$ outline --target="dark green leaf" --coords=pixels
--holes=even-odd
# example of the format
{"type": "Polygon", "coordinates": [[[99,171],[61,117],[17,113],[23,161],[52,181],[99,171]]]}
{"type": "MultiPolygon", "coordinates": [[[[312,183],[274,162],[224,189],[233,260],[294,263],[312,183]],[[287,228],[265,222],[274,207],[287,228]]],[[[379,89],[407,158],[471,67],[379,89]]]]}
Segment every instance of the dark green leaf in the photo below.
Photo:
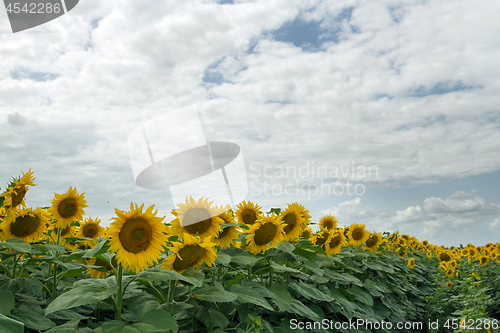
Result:
{"type": "Polygon", "coordinates": [[[0,314],[4,315],[8,315],[14,307],[15,305],[15,298],[13,293],[9,290],[0,290],[0,314]]]}
{"type": "Polygon", "coordinates": [[[82,257],[85,258],[89,258],[93,257],[98,254],[104,253],[106,251],[103,248],[108,240],[106,239],[104,239],[96,245],[95,245],[93,249],[88,250],[86,254],[82,257]]]}
{"type": "Polygon", "coordinates": [[[20,239],[16,238],[12,238],[10,239],[9,239],[4,242],[0,242],[0,246],[3,246],[19,252],[26,253],[31,253],[31,245],[28,243],[20,239]]]}
{"type": "Polygon", "coordinates": [[[318,315],[313,311],[308,308],[308,307],[298,300],[297,299],[293,299],[292,304],[291,304],[289,309],[288,310],[289,313],[294,313],[308,318],[314,321],[318,321],[319,319],[318,315]]]}
{"type": "Polygon", "coordinates": [[[290,284],[290,286],[300,294],[309,299],[315,299],[320,301],[324,301],[328,302],[334,299],[332,299],[320,291],[313,285],[305,283],[305,282],[300,281],[296,283],[295,282],[290,284]]]}
{"type": "Polygon", "coordinates": [[[5,333],[24,333],[24,324],[18,321],[5,316],[1,314],[0,315],[0,332],[5,333]]]}
{"type": "Polygon", "coordinates": [[[347,290],[350,294],[356,297],[356,301],[357,300],[372,307],[373,304],[373,299],[368,291],[357,286],[352,286],[351,288],[347,290]]]}
{"type": "Polygon", "coordinates": [[[288,290],[285,286],[281,284],[276,283],[271,286],[270,290],[273,294],[272,298],[275,303],[278,307],[281,312],[287,311],[289,308],[292,302],[292,298],[288,290]]]}
{"type": "Polygon", "coordinates": [[[273,311],[273,309],[259,291],[250,287],[237,284],[230,287],[230,291],[238,296],[238,300],[243,303],[251,303],[265,308],[270,311],[273,311]]]}
{"type": "Polygon", "coordinates": [[[206,286],[193,291],[192,298],[200,299],[211,302],[231,302],[237,299],[238,296],[236,294],[222,290],[218,288],[210,286],[206,286]]]}
{"type": "Polygon", "coordinates": [[[105,299],[115,293],[118,287],[115,286],[106,290],[90,286],[80,286],[82,287],[77,287],[61,295],[54,300],[49,305],[46,310],[46,315],[63,309],[67,309],[78,306],[82,305],[93,304],[105,299]]]}
{"type": "Polygon", "coordinates": [[[207,310],[209,311],[203,311],[200,316],[196,317],[206,326],[207,326],[208,330],[212,331],[215,327],[219,327],[223,329],[227,327],[229,323],[229,321],[224,314],[214,309],[211,308],[207,310]]]}
{"type": "Polygon", "coordinates": [[[179,280],[187,282],[196,286],[201,286],[202,282],[195,278],[188,277],[180,274],[174,271],[168,270],[164,270],[160,271],[144,271],[137,274],[137,278],[148,281],[164,281],[179,280]]]}
{"type": "Polygon", "coordinates": [[[228,266],[231,260],[231,256],[228,255],[223,253],[218,253],[216,258],[216,262],[217,264],[221,264],[225,266],[228,266]]]}

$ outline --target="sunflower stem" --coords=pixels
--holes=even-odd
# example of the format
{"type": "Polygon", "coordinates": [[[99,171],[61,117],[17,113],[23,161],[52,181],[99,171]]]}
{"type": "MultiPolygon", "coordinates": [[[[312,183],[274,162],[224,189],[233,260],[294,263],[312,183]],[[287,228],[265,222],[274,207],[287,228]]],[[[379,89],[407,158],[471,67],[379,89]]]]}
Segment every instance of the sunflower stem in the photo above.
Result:
{"type": "Polygon", "coordinates": [[[167,300],[167,304],[171,303],[173,299],[173,289],[176,281],[174,280],[170,280],[168,293],[167,300]]]}
{"type": "Polygon", "coordinates": [[[159,298],[161,302],[161,304],[166,303],[166,301],[164,297],[160,291],[159,293],[159,290],[155,287],[154,286],[150,280],[149,283],[150,286],[155,292],[159,298]]]}
{"type": "Polygon", "coordinates": [[[15,274],[17,266],[18,256],[19,255],[14,255],[14,261],[12,269],[11,277],[14,278],[15,278],[15,274]]]}
{"type": "MultiPolygon", "coordinates": [[[[56,296],[57,290],[57,276],[58,264],[56,263],[54,263],[53,270],[53,274],[52,293],[52,298],[53,300],[56,296]]],[[[63,230],[62,228],[58,228],[57,233],[56,245],[59,245],[62,231],[63,230]]],[[[57,260],[58,258],[59,252],[57,251],[54,252],[54,258],[55,256],[57,260]]]]}
{"type": "Polygon", "coordinates": [[[272,267],[270,267],[270,278],[269,287],[272,287],[273,283],[273,278],[274,268],[272,267]]]}
{"type": "Polygon", "coordinates": [[[121,320],[122,304],[123,293],[122,288],[123,267],[119,263],[116,277],[117,281],[118,288],[116,294],[116,303],[115,320],[119,321],[121,320]]]}

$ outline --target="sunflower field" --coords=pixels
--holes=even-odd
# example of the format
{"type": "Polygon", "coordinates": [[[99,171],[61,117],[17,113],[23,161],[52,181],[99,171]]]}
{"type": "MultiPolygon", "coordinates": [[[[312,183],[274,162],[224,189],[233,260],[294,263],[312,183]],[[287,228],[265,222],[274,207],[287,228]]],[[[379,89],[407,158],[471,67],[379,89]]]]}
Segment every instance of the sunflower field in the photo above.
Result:
{"type": "Polygon", "coordinates": [[[109,228],[102,227],[99,217],[85,217],[86,202],[84,194],[71,187],[64,193],[47,200],[48,207],[26,208],[26,197],[30,187],[37,185],[30,169],[10,182],[0,198],[0,333],[41,332],[53,333],[218,332],[500,332],[500,244],[471,245],[450,248],[434,245],[406,234],[369,232],[364,225],[353,224],[341,227],[333,215],[322,216],[313,233],[310,213],[302,205],[295,203],[265,213],[257,203],[241,202],[234,211],[229,207],[218,207],[205,198],[188,198],[173,211],[170,223],[150,207],[131,203],[129,210],[116,209],[109,228]]]}

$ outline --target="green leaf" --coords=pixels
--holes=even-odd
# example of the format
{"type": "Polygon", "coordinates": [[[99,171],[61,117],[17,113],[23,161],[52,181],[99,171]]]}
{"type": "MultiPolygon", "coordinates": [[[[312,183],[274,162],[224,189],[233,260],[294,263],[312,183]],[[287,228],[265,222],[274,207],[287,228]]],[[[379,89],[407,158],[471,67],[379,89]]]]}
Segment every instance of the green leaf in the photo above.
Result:
{"type": "Polygon", "coordinates": [[[352,286],[351,288],[347,290],[351,295],[355,296],[357,300],[361,302],[370,306],[373,306],[373,299],[368,291],[357,286],[352,286]]]}
{"type": "Polygon", "coordinates": [[[199,299],[211,302],[231,302],[237,299],[239,297],[235,294],[212,286],[204,286],[206,287],[199,288],[193,291],[192,298],[199,299]]]}
{"type": "MultiPolygon", "coordinates": [[[[178,332],[178,326],[176,320],[170,314],[165,311],[161,310],[151,310],[141,317],[141,322],[136,324],[132,325],[134,327],[138,327],[135,325],[143,324],[150,325],[160,330],[160,332],[166,332],[167,329],[173,332],[178,332]]],[[[140,332],[148,332],[144,330],[140,330],[140,332]]]]}
{"type": "Polygon", "coordinates": [[[34,244],[32,247],[33,253],[37,253],[35,252],[42,253],[46,253],[50,251],[59,252],[65,252],[66,250],[63,245],[47,244],[34,244]]]}
{"type": "Polygon", "coordinates": [[[324,271],[324,274],[332,280],[341,284],[348,284],[352,283],[359,286],[362,286],[363,284],[359,279],[347,273],[344,273],[340,274],[336,272],[327,269],[327,270],[324,271]]]}
{"type": "Polygon", "coordinates": [[[42,288],[43,288],[41,283],[38,279],[32,278],[19,278],[11,281],[9,287],[10,289],[14,294],[19,293],[23,291],[27,293],[30,293],[34,295],[41,295],[42,293],[42,288]]]}
{"type": "Polygon", "coordinates": [[[14,307],[15,305],[15,298],[13,293],[9,290],[0,290],[0,314],[4,315],[8,315],[14,307]]]}
{"type": "Polygon", "coordinates": [[[381,262],[376,262],[364,260],[363,263],[365,266],[371,269],[379,271],[384,271],[391,274],[394,273],[394,269],[393,267],[381,262]]]}
{"type": "Polygon", "coordinates": [[[252,265],[260,259],[259,257],[255,255],[251,255],[251,254],[247,252],[243,252],[237,255],[231,256],[231,262],[241,265],[245,266],[250,265],[252,265]]]}
{"type": "Polygon", "coordinates": [[[44,312],[40,306],[35,306],[31,305],[29,306],[21,304],[18,309],[19,313],[11,317],[23,323],[24,323],[25,327],[30,328],[36,330],[46,330],[52,328],[56,326],[54,322],[44,316],[43,313],[44,312]]]}
{"type": "Polygon", "coordinates": [[[281,271],[292,272],[299,273],[300,271],[295,269],[284,266],[271,261],[270,263],[271,267],[272,267],[277,271],[281,271]]]}
{"type": "Polygon", "coordinates": [[[216,258],[216,262],[217,264],[221,264],[225,266],[228,266],[231,260],[231,256],[228,255],[223,253],[218,253],[216,258]]]}
{"type": "Polygon", "coordinates": [[[0,242],[0,246],[3,246],[12,249],[12,250],[24,253],[31,253],[31,245],[28,243],[20,239],[16,238],[13,238],[9,239],[4,242],[0,242]]]}
{"type": "Polygon", "coordinates": [[[296,247],[294,251],[293,249],[293,253],[310,260],[313,261],[315,261],[317,254],[314,252],[302,249],[303,248],[296,247]]]}
{"type": "Polygon", "coordinates": [[[219,327],[223,329],[225,328],[229,325],[229,321],[224,314],[214,309],[211,308],[207,311],[203,311],[201,315],[197,317],[205,326],[207,326],[208,330],[212,331],[215,327],[219,327]]]}
{"type": "Polygon", "coordinates": [[[276,283],[271,286],[270,290],[273,294],[272,300],[273,300],[278,307],[281,312],[287,311],[292,303],[292,297],[285,286],[281,284],[276,283]]]}
{"type": "Polygon", "coordinates": [[[333,300],[333,299],[329,297],[316,288],[315,286],[300,281],[297,283],[291,283],[290,286],[300,294],[309,299],[315,299],[320,301],[324,301],[328,302],[333,300]]]}
{"type": "Polygon", "coordinates": [[[319,316],[305,305],[297,299],[293,299],[292,304],[291,304],[289,309],[288,310],[289,313],[294,313],[308,318],[314,321],[319,321],[319,316]]]}
{"type": "Polygon", "coordinates": [[[24,327],[23,323],[0,314],[0,332],[5,333],[24,333],[24,327]]]}
{"type": "Polygon", "coordinates": [[[95,245],[93,249],[88,250],[86,254],[82,257],[84,258],[88,258],[93,257],[98,254],[104,253],[105,251],[103,248],[106,244],[108,240],[106,239],[104,239],[96,245],[95,245]]]}
{"type": "Polygon", "coordinates": [[[96,287],[88,286],[81,286],[73,289],[61,295],[51,302],[47,308],[45,313],[46,315],[57,311],[63,309],[67,309],[78,306],[82,305],[93,304],[105,299],[110,296],[114,294],[118,288],[118,285],[103,291],[102,289],[96,287]]]}
{"type": "Polygon", "coordinates": [[[277,249],[282,251],[285,252],[292,253],[295,248],[295,246],[291,244],[287,241],[285,241],[278,243],[277,248],[277,249]]]}
{"type": "Polygon", "coordinates": [[[269,311],[273,311],[273,309],[264,297],[257,290],[252,288],[248,286],[243,286],[238,284],[231,286],[230,291],[238,296],[238,300],[243,303],[251,303],[263,307],[269,311]]]}
{"type": "Polygon", "coordinates": [[[112,321],[107,321],[100,327],[102,332],[103,333],[122,333],[126,325],[125,323],[121,321],[111,320],[112,321]]]}
{"type": "Polygon", "coordinates": [[[202,282],[195,278],[185,276],[178,273],[174,271],[168,270],[163,270],[159,271],[144,271],[137,274],[137,278],[148,281],[164,281],[179,280],[184,281],[196,286],[201,286],[202,282]]]}

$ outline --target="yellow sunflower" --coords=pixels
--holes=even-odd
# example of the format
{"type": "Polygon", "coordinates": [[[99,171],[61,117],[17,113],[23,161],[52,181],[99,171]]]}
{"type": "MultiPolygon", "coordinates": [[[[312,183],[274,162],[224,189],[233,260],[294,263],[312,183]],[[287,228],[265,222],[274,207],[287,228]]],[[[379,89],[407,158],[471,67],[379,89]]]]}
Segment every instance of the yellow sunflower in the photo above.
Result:
{"type": "Polygon", "coordinates": [[[469,255],[469,249],[468,247],[463,249],[462,248],[461,254],[464,258],[465,257],[469,255]]]}
{"type": "Polygon", "coordinates": [[[239,234],[238,225],[235,223],[232,210],[230,207],[226,207],[226,211],[217,216],[223,220],[223,224],[234,224],[234,226],[226,226],[216,237],[212,239],[214,243],[218,245],[222,248],[230,248],[234,240],[237,239],[239,234]]]}
{"type": "Polygon", "coordinates": [[[68,191],[64,194],[59,194],[55,193],[55,198],[51,201],[52,205],[49,209],[49,213],[53,214],[53,215],[56,220],[56,227],[60,228],[64,228],[70,224],[74,221],[81,221],[83,217],[84,213],[83,208],[88,207],[84,198],[85,193],[79,194],[77,190],[70,187],[68,191]]]}
{"type": "Polygon", "coordinates": [[[306,226],[305,220],[301,214],[300,208],[296,206],[293,206],[289,204],[286,210],[281,211],[279,217],[284,223],[284,229],[283,229],[285,233],[284,240],[289,241],[293,240],[298,237],[302,233],[306,226]]]}
{"type": "Polygon", "coordinates": [[[76,234],[76,237],[87,238],[92,238],[92,240],[81,241],[82,243],[91,247],[98,243],[97,239],[103,236],[105,231],[104,227],[100,227],[100,219],[98,218],[93,219],[89,217],[83,222],[79,224],[80,226],[76,234]]]}
{"type": "Polygon", "coordinates": [[[489,257],[485,256],[481,256],[479,260],[480,260],[480,265],[484,267],[488,265],[489,257]]]}
{"type": "Polygon", "coordinates": [[[363,244],[367,240],[370,235],[369,234],[365,229],[365,225],[361,225],[355,223],[349,226],[349,232],[348,234],[349,240],[353,246],[359,246],[363,244]]]}
{"type": "Polygon", "coordinates": [[[370,237],[366,240],[365,244],[369,250],[374,251],[376,251],[381,243],[382,243],[382,237],[380,233],[373,232],[370,237]]]}
{"type": "Polygon", "coordinates": [[[313,236],[313,232],[311,228],[307,228],[301,233],[300,237],[304,237],[309,238],[313,236]]]}
{"type": "Polygon", "coordinates": [[[18,238],[25,241],[25,242],[38,241],[40,237],[43,237],[43,234],[46,230],[46,224],[49,220],[50,217],[46,211],[40,207],[39,207],[34,210],[28,208],[16,211],[13,221],[5,219],[0,225],[0,229],[3,231],[2,240],[6,240],[12,238],[18,238]]]}
{"type": "Polygon", "coordinates": [[[323,248],[328,256],[339,253],[340,252],[342,247],[346,245],[346,238],[344,234],[343,229],[341,229],[334,231],[330,231],[330,235],[326,242],[323,244],[323,248]]]}
{"type": "Polygon", "coordinates": [[[454,273],[454,269],[450,269],[452,268],[448,269],[446,272],[446,276],[450,277],[453,276],[454,273]]]}
{"type": "Polygon", "coordinates": [[[167,270],[173,270],[179,273],[184,272],[188,267],[198,268],[205,262],[210,268],[215,261],[216,253],[214,248],[216,244],[210,241],[210,236],[206,237],[202,242],[199,237],[196,237],[188,235],[183,239],[184,243],[176,242],[172,242],[172,246],[168,248],[174,253],[166,258],[162,264],[161,268],[167,270]]]}
{"type": "Polygon", "coordinates": [[[335,217],[331,215],[326,215],[321,218],[319,222],[319,228],[323,230],[329,230],[333,229],[337,227],[337,221],[335,217]]]}
{"type": "MultiPolygon", "coordinates": [[[[104,260],[96,258],[90,258],[88,261],[88,265],[91,266],[98,266],[103,267],[107,270],[106,271],[102,271],[91,267],[86,267],[86,272],[94,278],[104,278],[108,276],[113,272],[113,268],[104,260]]],[[[116,260],[116,256],[114,256],[111,261],[111,262],[115,269],[117,268],[118,264],[116,260]]]]}
{"type": "Polygon", "coordinates": [[[330,236],[329,232],[326,230],[320,230],[320,231],[313,235],[309,240],[315,245],[322,246],[322,248],[330,236]]]}
{"type": "Polygon", "coordinates": [[[243,202],[237,205],[238,210],[235,212],[238,222],[238,223],[243,224],[251,225],[255,223],[259,218],[261,214],[260,210],[263,208],[249,201],[248,202],[244,201],[243,202]]]}
{"type": "Polygon", "coordinates": [[[23,173],[23,176],[13,180],[4,193],[0,195],[0,204],[4,203],[3,204],[6,208],[5,215],[5,219],[10,221],[15,218],[16,214],[17,207],[20,206],[26,208],[25,201],[25,195],[29,189],[28,186],[37,186],[34,183],[35,177],[33,177],[33,173],[30,169],[27,173],[23,173]]]}
{"type": "Polygon", "coordinates": [[[443,251],[444,252],[439,252],[437,256],[439,261],[441,261],[441,262],[445,261],[447,262],[451,260],[451,257],[447,252],[443,251]]]}
{"type": "Polygon", "coordinates": [[[203,198],[199,199],[197,203],[190,195],[189,199],[186,198],[186,204],[178,204],[179,208],[177,210],[178,217],[171,221],[171,230],[172,234],[177,235],[181,238],[184,238],[186,234],[193,236],[198,236],[203,239],[209,236],[216,237],[222,230],[220,226],[224,221],[218,216],[221,212],[216,206],[212,207],[212,202],[208,202],[208,199],[203,200],[203,198]]]}
{"type": "Polygon", "coordinates": [[[305,209],[306,208],[302,205],[296,202],[291,204],[288,207],[295,210],[295,209],[302,215],[305,226],[309,225],[311,221],[312,218],[310,214],[309,215],[309,210],[305,209]]]}
{"type": "Polygon", "coordinates": [[[263,253],[272,247],[276,248],[278,243],[284,240],[284,233],[283,229],[285,225],[274,213],[263,215],[252,225],[248,231],[249,235],[245,237],[247,248],[251,253],[256,254],[263,253]]]}
{"type": "Polygon", "coordinates": [[[163,251],[163,247],[168,239],[168,235],[164,234],[165,226],[162,222],[165,217],[156,217],[157,211],[153,213],[154,205],[150,206],[145,212],[142,212],[144,204],[139,207],[132,203],[128,212],[115,209],[116,217],[112,218],[113,221],[104,236],[110,238],[109,247],[111,253],[116,252],[116,261],[124,267],[137,272],[146,269],[153,263],[157,263],[160,256],[163,251]]]}
{"type": "Polygon", "coordinates": [[[411,257],[408,261],[407,265],[412,269],[414,268],[415,264],[415,260],[412,258],[411,257]]]}
{"type": "Polygon", "coordinates": [[[402,247],[397,250],[398,252],[398,256],[401,258],[405,258],[408,252],[408,249],[406,247],[402,247]]]}

